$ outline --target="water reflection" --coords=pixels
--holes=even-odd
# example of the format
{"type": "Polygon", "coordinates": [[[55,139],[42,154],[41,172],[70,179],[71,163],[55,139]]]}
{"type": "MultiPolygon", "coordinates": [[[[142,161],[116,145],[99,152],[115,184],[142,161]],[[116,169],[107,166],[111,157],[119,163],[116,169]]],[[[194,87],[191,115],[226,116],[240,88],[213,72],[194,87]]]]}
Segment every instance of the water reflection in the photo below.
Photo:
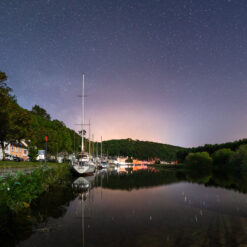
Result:
{"type": "Polygon", "coordinates": [[[1,246],[116,246],[231,246],[243,246],[247,244],[247,209],[246,180],[243,176],[237,178],[232,175],[223,176],[218,174],[196,174],[191,172],[177,171],[159,171],[145,167],[136,169],[126,166],[124,170],[116,168],[98,171],[93,176],[73,178],[67,186],[55,188],[40,199],[32,209],[24,215],[12,215],[8,212],[0,211],[1,238],[6,242],[1,242],[1,246]]]}
{"type": "Polygon", "coordinates": [[[40,198],[33,203],[32,209],[28,210],[24,213],[12,213],[9,209],[2,205],[0,199],[0,246],[15,246],[19,243],[29,238],[33,234],[37,232],[50,232],[52,229],[57,227],[59,225],[48,225],[49,218],[57,219],[64,216],[70,201],[74,200],[76,196],[73,192],[72,187],[67,185],[68,186],[57,186],[55,187],[47,193],[43,194],[40,198]]]}
{"type": "Polygon", "coordinates": [[[81,223],[82,241],[82,246],[84,247],[85,245],[85,211],[86,201],[87,199],[94,182],[95,176],[93,175],[94,176],[83,177],[79,177],[73,182],[72,186],[73,190],[77,192],[79,194],[79,198],[81,201],[81,223]]]}

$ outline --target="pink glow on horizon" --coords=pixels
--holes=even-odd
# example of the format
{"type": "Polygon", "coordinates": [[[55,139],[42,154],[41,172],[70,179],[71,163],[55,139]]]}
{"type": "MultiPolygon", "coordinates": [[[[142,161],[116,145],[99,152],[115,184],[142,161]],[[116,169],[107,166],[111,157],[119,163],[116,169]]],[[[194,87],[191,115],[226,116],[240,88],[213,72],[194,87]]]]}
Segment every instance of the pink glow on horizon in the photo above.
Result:
{"type": "MultiPolygon", "coordinates": [[[[167,136],[165,132],[165,126],[162,121],[156,121],[159,119],[158,114],[160,114],[155,111],[150,109],[145,109],[135,105],[127,106],[121,108],[117,105],[114,107],[103,107],[99,110],[89,109],[86,115],[85,123],[90,119],[92,124],[90,132],[94,134],[94,140],[99,142],[102,135],[103,140],[118,139],[124,139],[128,138],[142,140],[146,141],[165,142],[164,136],[167,136]],[[162,133],[159,131],[162,130],[162,133]]],[[[80,123],[81,119],[80,109],[78,109],[76,115],[75,122],[80,123]]],[[[75,128],[79,131],[79,126],[75,128]]]]}

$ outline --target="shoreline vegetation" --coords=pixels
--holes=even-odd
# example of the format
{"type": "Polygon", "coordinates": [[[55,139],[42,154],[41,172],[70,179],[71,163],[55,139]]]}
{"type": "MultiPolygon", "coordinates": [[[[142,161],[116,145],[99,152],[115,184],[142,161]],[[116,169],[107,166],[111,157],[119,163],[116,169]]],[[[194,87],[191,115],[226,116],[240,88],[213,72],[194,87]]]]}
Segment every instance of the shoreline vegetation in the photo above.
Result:
{"type": "Polygon", "coordinates": [[[61,165],[61,163],[51,162],[46,162],[48,163],[43,162],[35,161],[37,162],[25,161],[18,162],[14,161],[8,161],[4,160],[6,161],[0,161],[0,170],[1,172],[1,168],[31,168],[40,167],[45,165],[51,167],[56,167],[60,165],[61,165]]]}
{"type": "Polygon", "coordinates": [[[0,178],[0,191],[1,197],[0,204],[0,208],[2,211],[5,207],[5,210],[9,210],[14,212],[18,212],[29,208],[32,204],[38,197],[44,193],[49,191],[53,187],[57,185],[62,186],[70,181],[71,174],[69,168],[69,164],[59,164],[59,166],[45,166],[39,167],[35,169],[29,174],[25,174],[19,171],[16,176],[8,176],[4,178],[0,178]]]}
{"type": "Polygon", "coordinates": [[[245,145],[241,145],[234,151],[229,148],[222,148],[217,150],[211,154],[206,151],[190,153],[184,159],[183,163],[186,168],[190,170],[198,170],[202,173],[207,173],[213,171],[221,172],[223,174],[229,173],[233,173],[238,175],[243,176],[247,174],[247,144],[243,144],[245,145]]]}

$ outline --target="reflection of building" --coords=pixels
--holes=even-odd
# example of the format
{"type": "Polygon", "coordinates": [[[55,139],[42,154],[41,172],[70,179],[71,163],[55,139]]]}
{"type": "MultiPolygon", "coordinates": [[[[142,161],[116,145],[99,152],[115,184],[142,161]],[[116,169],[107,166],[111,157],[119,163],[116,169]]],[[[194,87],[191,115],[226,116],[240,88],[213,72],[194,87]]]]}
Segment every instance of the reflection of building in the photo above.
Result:
{"type": "Polygon", "coordinates": [[[149,168],[145,165],[135,165],[137,166],[133,166],[133,171],[144,170],[148,169],[149,168]]]}
{"type": "Polygon", "coordinates": [[[155,161],[153,160],[149,161],[143,160],[145,161],[142,160],[134,159],[133,162],[134,165],[149,165],[154,164],[155,161]]]}
{"type": "Polygon", "coordinates": [[[129,157],[118,157],[117,162],[119,165],[123,165],[127,164],[126,161],[128,158],[129,157]]]}

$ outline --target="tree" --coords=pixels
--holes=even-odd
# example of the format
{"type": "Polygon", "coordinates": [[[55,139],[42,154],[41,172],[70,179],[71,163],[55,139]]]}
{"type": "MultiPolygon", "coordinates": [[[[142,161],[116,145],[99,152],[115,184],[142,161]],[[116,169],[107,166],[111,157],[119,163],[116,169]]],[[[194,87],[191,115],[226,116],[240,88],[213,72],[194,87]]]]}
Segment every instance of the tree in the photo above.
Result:
{"type": "Polygon", "coordinates": [[[36,105],[32,107],[32,111],[33,113],[38,115],[48,120],[52,119],[51,118],[50,116],[46,111],[46,110],[37,105],[36,105]]]}
{"type": "Polygon", "coordinates": [[[160,165],[160,163],[161,163],[159,159],[156,159],[155,162],[155,164],[160,165]]]}
{"type": "Polygon", "coordinates": [[[129,157],[124,161],[127,163],[133,163],[133,161],[131,157],[129,157]]]}
{"type": "Polygon", "coordinates": [[[3,161],[5,158],[5,148],[9,145],[5,143],[15,141],[19,141],[27,136],[29,126],[30,122],[30,118],[28,112],[17,105],[15,97],[9,93],[13,90],[7,86],[6,82],[7,78],[6,74],[0,71],[0,121],[1,125],[0,132],[0,145],[2,150],[3,156],[3,161]]]}
{"type": "Polygon", "coordinates": [[[212,158],[213,158],[213,162],[214,166],[218,168],[219,169],[224,169],[228,167],[229,167],[230,161],[234,153],[231,149],[227,148],[222,148],[224,149],[217,150],[217,151],[213,153],[212,158]]]}
{"type": "Polygon", "coordinates": [[[202,172],[207,172],[211,170],[212,168],[213,159],[210,156],[207,152],[198,152],[196,153],[189,153],[185,160],[185,163],[188,168],[193,169],[197,169],[201,171],[202,172]]]}
{"type": "Polygon", "coordinates": [[[231,168],[236,171],[241,173],[242,172],[247,172],[247,144],[243,145],[241,145],[238,149],[233,155],[231,159],[230,164],[231,168]]]}
{"type": "MultiPolygon", "coordinates": [[[[81,130],[79,131],[78,132],[80,136],[82,135],[82,131],[81,130]]],[[[83,131],[85,137],[86,133],[86,130],[85,129],[83,131]]]]}
{"type": "Polygon", "coordinates": [[[31,145],[28,149],[28,156],[32,162],[36,161],[36,160],[38,156],[38,149],[36,147],[32,146],[31,145]]]}

